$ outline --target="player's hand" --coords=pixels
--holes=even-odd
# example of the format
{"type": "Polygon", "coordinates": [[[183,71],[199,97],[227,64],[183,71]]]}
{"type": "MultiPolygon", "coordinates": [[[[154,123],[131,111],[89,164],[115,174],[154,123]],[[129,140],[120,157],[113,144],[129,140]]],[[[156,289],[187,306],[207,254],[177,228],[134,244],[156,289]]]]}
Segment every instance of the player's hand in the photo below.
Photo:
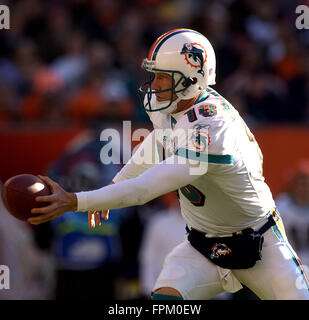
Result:
{"type": "MultiPolygon", "coordinates": [[[[100,211],[88,211],[88,223],[90,228],[94,228],[97,226],[101,226],[100,211]]],[[[108,220],[109,216],[109,210],[102,210],[101,215],[101,216],[104,220],[108,220]]]]}
{"type": "Polygon", "coordinates": [[[77,198],[75,194],[67,192],[62,188],[55,182],[48,177],[44,176],[38,176],[51,188],[51,195],[45,196],[40,196],[36,197],[36,201],[41,202],[46,202],[50,204],[46,206],[41,208],[33,208],[31,211],[32,214],[42,214],[39,216],[34,217],[27,220],[30,224],[40,224],[54,219],[69,211],[77,211],[77,198]]]}
{"type": "MultiPolygon", "coordinates": [[[[88,223],[90,228],[94,228],[97,226],[101,226],[100,211],[88,211],[88,223]]],[[[101,216],[106,222],[109,218],[109,210],[102,210],[101,215],[101,216]]],[[[114,184],[113,180],[112,182],[111,180],[110,184],[114,184]]]]}

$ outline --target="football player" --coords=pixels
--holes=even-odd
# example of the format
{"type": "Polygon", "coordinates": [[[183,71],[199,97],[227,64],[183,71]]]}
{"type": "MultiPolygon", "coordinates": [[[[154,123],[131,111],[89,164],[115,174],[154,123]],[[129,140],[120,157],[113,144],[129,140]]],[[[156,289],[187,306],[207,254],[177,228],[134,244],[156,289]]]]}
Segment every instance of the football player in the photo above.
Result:
{"type": "Polygon", "coordinates": [[[56,183],[47,177],[41,177],[51,187],[52,195],[36,198],[51,204],[45,207],[33,209],[33,214],[44,214],[28,219],[32,224],[39,224],[55,218],[67,211],[88,211],[90,225],[100,224],[98,209],[102,211],[102,217],[108,220],[108,210],[130,206],[142,205],[170,191],[178,190],[182,216],[187,225],[188,237],[168,254],[152,292],[152,299],[208,299],[224,291],[236,292],[245,285],[261,299],[309,299],[308,282],[300,261],[286,238],[283,225],[269,188],[264,180],[262,169],[262,153],[253,135],[233,106],[212,88],[216,77],[216,62],[214,50],[207,38],[198,32],[188,29],[174,29],[160,36],[152,46],[141,66],[150,74],[149,81],[139,89],[144,95],[144,106],[155,128],[143,142],[131,159],[113,179],[112,184],[97,190],[73,194],[65,191],[56,183]],[[153,161],[144,161],[143,154],[153,154],[154,150],[158,151],[153,161]]]}

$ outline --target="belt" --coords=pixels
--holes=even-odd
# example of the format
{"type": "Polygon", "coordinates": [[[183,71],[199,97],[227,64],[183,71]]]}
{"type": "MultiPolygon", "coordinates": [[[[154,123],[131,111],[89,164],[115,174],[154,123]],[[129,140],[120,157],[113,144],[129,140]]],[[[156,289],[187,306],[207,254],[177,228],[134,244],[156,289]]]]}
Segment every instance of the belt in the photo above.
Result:
{"type": "MultiPolygon", "coordinates": [[[[272,209],[268,215],[268,221],[263,225],[256,231],[255,232],[261,235],[263,234],[269,229],[276,224],[276,221],[278,221],[280,215],[277,209],[275,208],[276,209],[272,209]]],[[[232,236],[243,233],[240,231],[228,235],[220,236],[223,237],[232,236]]],[[[207,236],[207,234],[192,228],[195,232],[202,233],[206,238],[207,236]]],[[[186,232],[189,233],[191,229],[186,225],[186,232]]]]}
{"type": "Polygon", "coordinates": [[[258,230],[255,232],[261,235],[263,234],[269,229],[276,224],[276,219],[274,215],[275,214],[272,214],[268,216],[268,221],[258,230]]]}

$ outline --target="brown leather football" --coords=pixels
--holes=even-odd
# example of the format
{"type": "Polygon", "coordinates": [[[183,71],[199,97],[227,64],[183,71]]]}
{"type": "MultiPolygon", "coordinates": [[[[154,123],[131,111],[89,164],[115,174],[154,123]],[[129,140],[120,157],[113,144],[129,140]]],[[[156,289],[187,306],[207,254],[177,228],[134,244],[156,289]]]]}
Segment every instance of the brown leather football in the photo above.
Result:
{"type": "Polygon", "coordinates": [[[37,214],[32,214],[31,209],[45,206],[49,203],[39,202],[35,201],[36,196],[50,195],[51,193],[49,186],[37,176],[30,174],[23,174],[12,177],[5,182],[2,188],[2,198],[5,206],[9,213],[19,220],[26,221],[28,218],[37,216],[37,214]]]}

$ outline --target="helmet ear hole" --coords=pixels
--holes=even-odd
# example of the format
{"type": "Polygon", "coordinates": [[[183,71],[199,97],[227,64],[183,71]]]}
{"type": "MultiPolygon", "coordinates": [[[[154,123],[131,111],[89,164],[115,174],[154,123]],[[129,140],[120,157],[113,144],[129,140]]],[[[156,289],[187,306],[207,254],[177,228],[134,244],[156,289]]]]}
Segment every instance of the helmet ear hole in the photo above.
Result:
{"type": "Polygon", "coordinates": [[[185,79],[182,83],[183,86],[187,88],[188,87],[193,84],[196,84],[197,82],[197,78],[193,77],[195,78],[191,78],[189,77],[185,79]]]}

